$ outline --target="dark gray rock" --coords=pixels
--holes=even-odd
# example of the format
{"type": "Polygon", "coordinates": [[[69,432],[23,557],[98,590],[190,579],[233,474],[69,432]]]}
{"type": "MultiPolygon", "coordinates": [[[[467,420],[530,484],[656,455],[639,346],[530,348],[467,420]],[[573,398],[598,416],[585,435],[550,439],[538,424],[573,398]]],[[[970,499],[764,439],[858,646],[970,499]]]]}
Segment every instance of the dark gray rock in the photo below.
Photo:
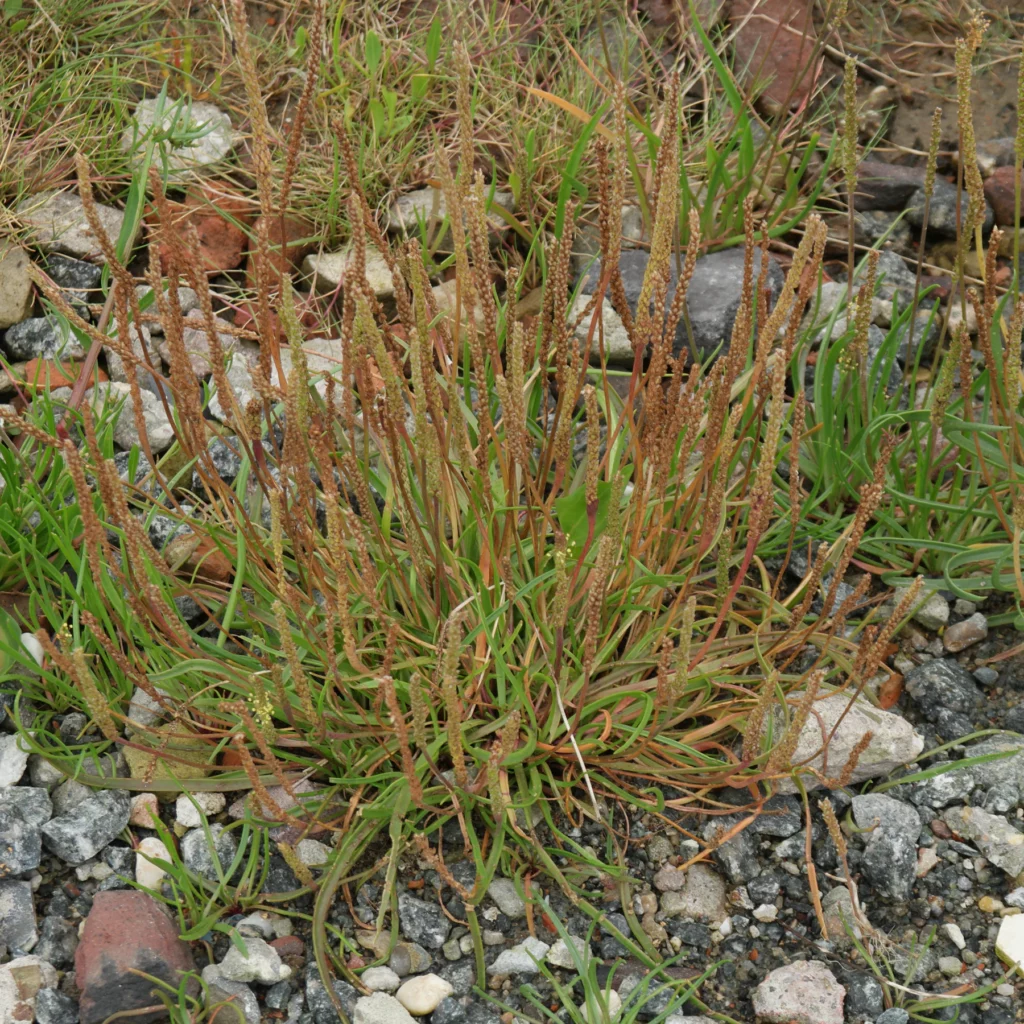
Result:
{"type": "Polygon", "coordinates": [[[127,452],[116,452],[113,459],[119,478],[124,482],[129,482],[130,461],[134,453],[136,462],[135,470],[130,482],[134,485],[138,485],[152,472],[152,468],[147,458],[143,452],[137,450],[135,453],[127,452]]]}
{"type": "Polygon", "coordinates": [[[45,270],[57,286],[61,288],[67,301],[84,319],[89,319],[88,304],[102,301],[102,295],[98,291],[101,282],[102,268],[95,264],[54,253],[47,258],[45,270]]]}
{"type": "Polygon", "coordinates": [[[798,799],[791,795],[776,795],[765,802],[761,812],[748,828],[753,834],[781,838],[785,838],[795,834],[803,827],[803,813],[798,799]]]}
{"type": "Polygon", "coordinates": [[[35,996],[35,1013],[37,1024],[78,1024],[79,1014],[78,1005],[76,1001],[57,989],[43,988],[35,996]]]}
{"type": "Polygon", "coordinates": [[[924,169],[920,167],[907,167],[874,160],[863,160],[858,169],[857,190],[854,196],[854,205],[857,210],[902,210],[908,201],[924,183],[924,169]]]}
{"type": "MultiPolygon", "coordinates": [[[[501,1024],[501,1018],[490,1006],[477,1002],[472,1002],[465,1008],[468,1024],[501,1024]]],[[[432,1024],[434,1024],[434,1017],[432,1016],[432,1024]]]]}
{"type": "Polygon", "coordinates": [[[911,336],[911,323],[909,319],[895,328],[899,339],[897,351],[897,357],[904,366],[911,365],[917,360],[919,351],[922,362],[928,362],[933,355],[941,332],[941,317],[928,309],[918,309],[913,321],[913,331],[911,336]]]}
{"type": "Polygon", "coordinates": [[[99,790],[92,796],[42,826],[43,842],[50,851],[69,864],[79,864],[93,857],[118,835],[127,824],[130,811],[130,793],[116,790],[99,790]]]}
{"type": "Polygon", "coordinates": [[[423,946],[427,949],[438,950],[445,944],[452,925],[439,906],[411,896],[407,893],[401,893],[398,900],[399,916],[402,932],[406,938],[423,946]]]}
{"type": "MultiPolygon", "coordinates": [[[[958,210],[960,222],[966,216],[968,207],[968,196],[965,190],[959,193],[956,186],[942,179],[936,179],[935,186],[929,209],[928,234],[937,238],[952,239],[957,238],[958,210]]],[[[923,187],[914,192],[907,202],[907,219],[912,228],[919,231],[923,222],[924,210],[924,192],[923,187]]],[[[985,208],[984,233],[990,231],[994,223],[994,213],[991,206],[986,201],[985,208]]]]}
{"type": "Polygon", "coordinates": [[[47,359],[60,355],[65,358],[81,358],[85,355],[82,347],[71,333],[63,328],[55,317],[39,317],[26,320],[12,326],[6,332],[4,346],[9,357],[16,362],[38,358],[47,359]]]}
{"type": "MultiPolygon", "coordinates": [[[[315,1020],[316,1024],[342,1024],[333,1002],[324,986],[314,961],[307,966],[305,987],[306,1005],[315,1020]]],[[[341,980],[334,980],[332,986],[349,1020],[353,1017],[356,1002],[359,996],[353,986],[341,980]]]]}
{"type": "Polygon", "coordinates": [[[855,240],[858,245],[872,246],[885,236],[885,243],[900,249],[904,248],[911,242],[911,228],[899,211],[887,211],[879,210],[861,211],[857,210],[854,216],[854,224],[855,240]]]}
{"type": "Polygon", "coordinates": [[[436,972],[440,977],[452,985],[456,997],[468,995],[475,984],[475,966],[467,960],[445,965],[436,972]]]}
{"type": "Polygon", "coordinates": [[[902,833],[916,844],[922,827],[919,813],[913,806],[883,794],[869,794],[854,796],[852,802],[852,812],[858,828],[865,829],[875,826],[874,832],[902,833]]]}
{"type": "Polygon", "coordinates": [[[266,993],[265,1002],[268,1007],[275,1010],[282,1010],[286,1009],[293,993],[293,987],[288,980],[283,980],[270,987],[266,993]]]}
{"type": "Polygon", "coordinates": [[[1020,799],[1020,789],[1015,779],[1006,779],[998,782],[988,789],[984,798],[983,806],[986,811],[995,814],[1007,814],[1016,807],[1020,799]]]}
{"type": "Polygon", "coordinates": [[[224,825],[214,824],[209,826],[210,840],[202,827],[189,830],[181,841],[181,853],[183,862],[189,870],[211,881],[218,881],[218,863],[221,873],[228,872],[237,851],[237,844],[234,833],[225,830],[224,825]]]}
{"type": "Polygon", "coordinates": [[[17,876],[38,867],[41,857],[41,841],[40,826],[26,822],[17,808],[0,804],[0,878],[17,876]]]}
{"type": "Polygon", "coordinates": [[[48,792],[42,788],[26,786],[13,786],[0,789],[0,811],[7,809],[13,810],[28,824],[40,827],[52,818],[53,808],[48,792]]]}
{"type": "Polygon", "coordinates": [[[431,1024],[467,1024],[468,1018],[465,1009],[459,1000],[453,997],[446,997],[435,1009],[430,1016],[431,1024]]]}
{"type": "Polygon", "coordinates": [[[86,727],[90,724],[87,716],[80,712],[71,712],[63,717],[59,727],[59,735],[65,743],[71,745],[80,741],[81,737],[85,735],[86,727]]]}
{"type": "Polygon", "coordinates": [[[39,931],[39,939],[33,952],[59,969],[65,969],[71,967],[78,944],[78,936],[77,929],[61,917],[44,916],[39,931]]]}
{"type": "Polygon", "coordinates": [[[875,1024],[908,1024],[909,1020],[909,1013],[905,1010],[901,1008],[890,1008],[879,1015],[876,1019],[875,1024]]]}
{"type": "Polygon", "coordinates": [[[878,894],[900,900],[906,900],[912,895],[917,865],[917,844],[904,834],[876,831],[869,839],[862,858],[862,873],[878,894]]]}
{"type": "Polygon", "coordinates": [[[1004,728],[1013,732],[1024,734],[1024,703],[1009,710],[1006,714],[1003,721],[1004,728]]]}
{"type": "MultiPolygon", "coordinates": [[[[734,322],[741,301],[744,260],[744,250],[738,247],[707,254],[698,260],[687,294],[686,304],[697,356],[702,361],[723,342],[722,352],[727,351],[734,322]]],[[[620,266],[627,302],[635,315],[649,256],[645,250],[632,249],[621,252],[620,266]]],[[[773,257],[769,262],[768,282],[771,306],[777,301],[785,276],[773,257]]],[[[585,277],[581,290],[582,294],[592,294],[601,280],[601,263],[595,263],[585,277]]],[[[673,347],[674,354],[690,350],[687,329],[681,317],[673,347]]],[[[667,302],[671,303],[677,279],[676,262],[671,262],[667,302]]],[[[754,271],[755,289],[760,276],[761,251],[754,248],[754,271]]]]}
{"type": "Polygon", "coordinates": [[[783,879],[779,872],[767,871],[747,883],[747,891],[752,902],[756,905],[761,905],[767,903],[773,903],[781,891],[783,879]]]}
{"type": "Polygon", "coordinates": [[[293,891],[302,887],[299,881],[285,860],[280,855],[276,854],[271,857],[266,880],[263,891],[276,893],[293,891]]]}
{"type": "Polygon", "coordinates": [[[863,972],[849,973],[841,979],[846,991],[846,997],[844,1007],[847,1020],[853,1022],[873,1021],[884,1009],[883,991],[880,983],[870,974],[863,972]]]}
{"type": "Polygon", "coordinates": [[[968,713],[973,712],[983,704],[984,697],[970,673],[951,658],[933,659],[915,667],[905,674],[905,688],[912,699],[929,720],[935,721],[937,712],[941,707],[955,712],[968,713]]]}
{"type": "MultiPolygon", "coordinates": [[[[203,464],[204,471],[208,473],[212,469],[220,479],[229,484],[233,483],[237,476],[242,464],[242,457],[238,454],[239,442],[234,438],[230,444],[218,437],[214,437],[207,445],[207,457],[203,464]]],[[[197,494],[205,494],[200,474],[197,470],[193,470],[192,481],[192,490],[197,494]]]]}
{"type": "MultiPolygon", "coordinates": [[[[913,301],[916,290],[916,273],[900,255],[890,250],[881,250],[876,270],[875,289],[875,296],[890,304],[894,296],[898,296],[900,309],[906,309],[913,301]]],[[[867,279],[867,266],[865,262],[855,272],[854,283],[861,286],[867,279]]]]}
{"type": "Polygon", "coordinates": [[[98,265],[59,254],[53,253],[47,257],[45,269],[49,277],[62,289],[73,289],[85,292],[93,291],[100,287],[103,269],[98,265]]]}
{"type": "Polygon", "coordinates": [[[932,717],[938,736],[947,741],[954,740],[969,735],[975,730],[971,719],[964,714],[945,708],[941,707],[936,709],[932,717]]]}
{"type": "MultiPolygon", "coordinates": [[[[757,854],[757,841],[748,827],[716,848],[713,853],[714,859],[726,874],[734,885],[744,884],[759,874],[761,866],[757,854]]],[[[742,819],[735,816],[728,816],[710,821],[704,828],[703,837],[706,841],[713,841],[715,837],[726,832],[742,819]]]]}
{"type": "MultiPolygon", "coordinates": [[[[177,518],[159,513],[154,513],[149,521],[148,533],[151,541],[158,550],[162,550],[171,539],[184,534],[193,532],[191,526],[177,518]]],[[[186,515],[194,511],[194,506],[184,502],[180,507],[186,515]]]]}
{"type": "Polygon", "coordinates": [[[19,956],[29,952],[35,945],[38,938],[31,885],[28,881],[0,880],[0,945],[6,946],[13,955],[19,956]]]}
{"type": "Polygon", "coordinates": [[[671,918],[666,921],[665,925],[670,934],[678,938],[685,945],[701,949],[709,949],[711,942],[711,933],[708,926],[695,922],[675,918],[671,918]]]}

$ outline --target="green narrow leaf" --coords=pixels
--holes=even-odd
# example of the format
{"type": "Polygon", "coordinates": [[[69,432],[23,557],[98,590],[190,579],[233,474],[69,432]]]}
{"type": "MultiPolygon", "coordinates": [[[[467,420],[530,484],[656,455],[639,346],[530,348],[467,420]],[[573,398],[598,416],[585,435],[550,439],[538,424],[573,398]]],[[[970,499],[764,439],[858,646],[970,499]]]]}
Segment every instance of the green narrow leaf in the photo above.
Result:
{"type": "Polygon", "coordinates": [[[439,15],[435,14],[432,20],[427,35],[425,46],[425,53],[427,60],[428,71],[432,72],[440,53],[442,37],[442,30],[441,21],[439,15]]]}
{"type": "Polygon", "coordinates": [[[383,50],[381,40],[372,29],[366,35],[364,47],[364,53],[366,66],[370,77],[375,77],[377,71],[380,65],[383,50]]]}

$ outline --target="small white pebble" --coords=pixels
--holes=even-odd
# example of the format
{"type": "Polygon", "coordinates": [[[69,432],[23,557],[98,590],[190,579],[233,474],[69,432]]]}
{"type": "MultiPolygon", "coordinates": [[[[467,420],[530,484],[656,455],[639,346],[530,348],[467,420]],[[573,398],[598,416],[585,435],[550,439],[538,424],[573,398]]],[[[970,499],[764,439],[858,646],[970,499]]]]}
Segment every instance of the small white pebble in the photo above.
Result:
{"type": "Polygon", "coordinates": [[[946,935],[959,951],[966,948],[966,942],[960,927],[954,923],[947,923],[943,925],[943,930],[946,935]]]}
{"type": "Polygon", "coordinates": [[[381,991],[391,993],[395,992],[401,984],[401,978],[390,968],[385,966],[367,968],[359,977],[362,982],[370,991],[381,991]]]}
{"type": "Polygon", "coordinates": [[[751,939],[755,939],[759,938],[761,934],[760,929],[755,925],[751,925],[748,930],[748,935],[751,939]]]}
{"type": "Polygon", "coordinates": [[[192,828],[201,827],[204,814],[207,819],[221,812],[227,804],[224,794],[216,792],[205,793],[181,794],[177,799],[175,807],[176,818],[177,822],[186,828],[192,828]]]}
{"type": "Polygon", "coordinates": [[[331,848],[318,840],[304,839],[297,844],[296,851],[301,862],[309,867],[320,867],[327,863],[331,852],[331,848]]]}
{"type": "Polygon", "coordinates": [[[167,871],[151,861],[160,860],[171,862],[171,857],[163,841],[153,835],[141,840],[137,848],[135,860],[135,872],[136,882],[143,887],[151,889],[159,889],[160,884],[167,871]]]}
{"type": "Polygon", "coordinates": [[[430,973],[414,977],[404,982],[396,993],[396,999],[413,1016],[424,1016],[433,1012],[442,1001],[453,993],[453,986],[447,981],[435,974],[430,973]]]}
{"type": "Polygon", "coordinates": [[[1013,985],[1005,983],[996,987],[996,993],[1001,996],[1006,997],[1012,997],[1015,993],[1015,989],[1013,985]]]}
{"type": "Polygon", "coordinates": [[[755,919],[763,923],[769,923],[777,920],[778,908],[773,904],[765,903],[755,908],[752,913],[755,919]]]}
{"type": "Polygon", "coordinates": [[[719,933],[724,937],[732,934],[733,928],[731,919],[727,917],[717,926],[719,933]]]}
{"type": "Polygon", "coordinates": [[[38,666],[42,667],[44,659],[44,650],[39,640],[33,634],[25,632],[20,635],[21,643],[24,648],[32,657],[38,666]]]}
{"type": "MultiPolygon", "coordinates": [[[[599,1021],[607,1020],[614,1021],[622,1012],[622,1001],[619,993],[612,988],[600,996],[605,1002],[605,1006],[598,1010],[596,1015],[599,1021]]],[[[589,1024],[588,1008],[585,1003],[579,1010],[581,1018],[589,1024]]]]}

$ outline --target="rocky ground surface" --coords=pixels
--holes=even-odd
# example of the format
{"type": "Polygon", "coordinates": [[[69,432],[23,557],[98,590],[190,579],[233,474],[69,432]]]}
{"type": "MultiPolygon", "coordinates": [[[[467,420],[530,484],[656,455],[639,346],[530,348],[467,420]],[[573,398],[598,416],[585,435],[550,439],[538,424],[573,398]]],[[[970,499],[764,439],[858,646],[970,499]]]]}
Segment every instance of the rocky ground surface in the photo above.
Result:
{"type": "MultiPolygon", "coordinates": [[[[735,1020],[806,1024],[905,1024],[907,1011],[883,1002],[883,987],[848,935],[844,919],[884,973],[891,970],[898,1002],[992,986],[977,1003],[927,1011],[930,1019],[996,1024],[1021,1020],[1022,980],[1004,976],[1003,958],[1024,959],[1024,660],[990,661],[1018,640],[988,627],[988,609],[939,593],[930,598],[890,661],[905,683],[897,706],[884,713],[863,702],[838,725],[831,763],[840,763],[868,726],[876,735],[857,784],[829,794],[846,833],[854,892],[843,882],[838,852],[812,799],[810,846],[829,934],[822,937],[808,879],[806,819],[797,795],[777,795],[754,823],[702,862],[681,870],[705,842],[742,815],[703,820],[632,815],[627,865],[634,884],[631,911],[679,984],[719,965],[698,993],[706,1006],[735,1020]],[[972,759],[976,761],[875,793],[864,785],[972,759]]],[[[209,1006],[227,1000],[230,1023],[334,1024],[339,1019],[310,954],[309,896],[281,902],[272,897],[301,887],[292,867],[275,853],[265,867],[264,901],[223,919],[233,932],[214,931],[185,944],[176,920],[158,898],[168,882],[158,861],[170,855],[152,816],[160,816],[187,870],[212,881],[235,857],[246,802],[213,793],[162,801],[156,794],[90,789],[67,779],[22,744],[8,715],[0,733],[0,1023],[92,1024],[153,1005],[152,986],[138,971],[178,985],[183,971],[201,974],[209,1006]]],[[[330,922],[346,940],[348,964],[361,986],[336,981],[335,992],[354,1024],[408,1024],[411,1015],[438,1024],[483,1024],[532,1015],[523,985],[546,1004],[555,1001],[552,977],[571,987],[580,960],[596,959],[598,980],[610,979],[620,1005],[645,1022],[664,1012],[674,993],[644,986],[645,970],[612,932],[630,933],[616,889],[595,878],[591,900],[607,917],[598,930],[556,889],[534,877],[530,896],[548,900],[544,913],[528,914],[523,879],[496,878],[481,903],[487,998],[475,992],[476,968],[462,897],[427,863],[405,856],[398,876],[398,941],[392,948],[371,930],[381,909],[383,870],[333,907],[330,922]],[[554,931],[553,918],[564,924],[576,953],[554,931]]],[[[99,251],[74,192],[31,196],[17,212],[36,242],[31,254],[0,241],[0,398],[20,409],[45,385],[57,402],[68,397],[84,352],[59,319],[45,311],[27,273],[31,258],[93,320],[101,302],[99,251]]],[[[879,300],[872,309],[874,354],[894,316],[914,298],[924,169],[873,160],[862,164],[854,227],[858,244],[883,246],[879,300]]],[[[179,214],[197,228],[233,359],[230,376],[244,403],[254,351],[244,332],[253,312],[234,286],[250,271],[247,235],[255,217],[247,199],[204,184],[181,195],[179,214]]],[[[688,315],[700,353],[729,336],[740,298],[742,255],[737,249],[705,256],[688,294],[688,315]]],[[[309,224],[274,224],[306,311],[337,301],[350,255],[314,247],[309,224]]],[[[916,332],[928,356],[938,334],[929,304],[948,300],[958,194],[947,172],[931,203],[923,286],[932,288],[916,332]]],[[[1012,141],[997,138],[980,144],[990,224],[1013,225],[1012,141]]],[[[648,257],[637,207],[624,209],[623,278],[629,302],[636,303],[648,257]]],[[[399,197],[386,222],[395,237],[444,209],[432,189],[399,197]]],[[[634,353],[608,302],[592,344],[615,367],[631,367],[634,353]]],[[[594,231],[583,228],[574,245],[575,271],[584,297],[599,279],[594,231]]],[[[174,436],[151,377],[145,427],[154,452],[165,451],[174,436]]],[[[458,885],[471,888],[475,877],[456,828],[445,833],[445,858],[458,885]]],[[[152,314],[136,340],[157,375],[167,371],[161,324],[152,314]]],[[[848,296],[838,262],[811,317],[824,325],[848,296]]],[[[313,333],[306,344],[313,372],[330,372],[340,361],[339,342],[313,333]]],[[[91,401],[127,393],[123,367],[105,355],[91,401]]],[[[599,857],[605,845],[603,824],[563,821],[566,834],[599,857]]],[[[297,842],[301,863],[316,876],[331,851],[329,833],[297,842]]],[[[209,345],[200,320],[185,339],[197,377],[209,377],[209,345]]],[[[124,468],[139,442],[131,413],[121,416],[115,436],[124,468]]],[[[367,276],[385,307],[393,297],[383,260],[370,256],[367,276]]],[[[674,1005],[668,1024],[707,1024],[699,1005],[674,1005]]],[[[88,726],[84,716],[69,713],[53,722],[70,740],[88,726]]],[[[238,470],[226,445],[213,440],[218,468],[228,481],[238,470]]],[[[130,777],[138,768],[118,755],[96,769],[130,777]]],[[[136,721],[157,722],[160,714],[138,694],[132,710],[136,721]]],[[[219,123],[214,163],[232,146],[230,128],[219,123]]],[[[104,224],[116,236],[123,212],[101,206],[104,224]]],[[[170,540],[169,521],[156,520],[151,535],[160,547],[170,540]]],[[[830,226],[840,253],[846,221],[838,216],[830,226]]],[[[777,290],[783,272],[772,258],[767,285],[777,290]]],[[[433,291],[442,309],[451,293],[440,280],[433,291]]],[[[1008,247],[998,269],[1001,282],[1011,277],[1008,247]]],[[[14,690],[6,686],[0,700],[12,713],[14,690]]],[[[800,749],[815,754],[815,737],[809,733],[800,749]]]]}
{"type": "MultiPolygon", "coordinates": [[[[847,837],[849,864],[861,913],[855,914],[835,846],[812,799],[811,846],[829,937],[820,933],[809,890],[805,815],[797,795],[776,795],[750,827],[719,847],[708,861],[680,869],[716,831],[743,817],[663,819],[637,813],[629,821],[628,868],[634,882],[632,909],[651,943],[673,962],[667,974],[678,983],[719,965],[698,993],[704,1004],[737,1020],[809,1024],[899,1024],[906,1011],[883,1005],[883,988],[853,944],[842,918],[876,960],[915,993],[942,993],[993,985],[982,1002],[958,1007],[960,1022],[1008,1024],[1017,1018],[1022,986],[1004,975],[1000,956],[1020,952],[1024,883],[1024,673],[1020,658],[985,664],[1014,638],[988,631],[985,611],[938,594],[921,609],[893,659],[906,684],[896,709],[875,713],[877,734],[860,769],[879,781],[971,758],[976,762],[878,792],[859,784],[829,793],[847,837]],[[920,754],[947,742],[952,746],[927,760],[920,754]],[[982,730],[999,730],[979,739],[956,742],[982,730]]],[[[188,945],[178,938],[180,928],[155,897],[164,885],[165,838],[171,838],[188,870],[210,881],[235,858],[247,799],[212,793],[161,801],[155,794],[92,790],[63,777],[7,731],[0,738],[0,1021],[97,1024],[113,1013],[152,1005],[151,987],[132,972],[138,969],[177,985],[181,971],[201,972],[211,1002],[229,998],[247,1024],[265,1020],[334,1024],[338,1018],[310,955],[309,896],[275,904],[273,894],[299,889],[300,882],[284,859],[274,854],[266,866],[265,901],[223,919],[245,943],[215,931],[188,945]],[[167,826],[163,840],[154,829],[154,814],[167,826]]],[[[450,882],[471,890],[475,876],[455,824],[443,833],[450,884],[425,862],[405,856],[398,875],[398,942],[374,933],[383,893],[384,869],[334,906],[329,921],[343,935],[363,992],[344,981],[334,983],[342,1004],[357,1024],[391,1024],[428,1015],[432,1024],[484,1024],[531,1012],[521,986],[531,986],[542,1002],[553,999],[552,977],[571,987],[578,964],[552,922],[559,919],[581,958],[593,958],[625,1007],[644,996],[638,1019],[651,1020],[668,1006],[673,992],[640,989],[646,971],[613,933],[630,934],[616,888],[594,878],[591,901],[605,913],[607,927],[596,929],[556,888],[534,877],[530,896],[547,902],[528,919],[523,879],[494,878],[480,906],[488,999],[474,992],[476,966],[462,897],[450,882]]],[[[330,853],[330,835],[322,833],[295,844],[300,861],[317,875],[330,853]]],[[[597,856],[603,848],[603,824],[562,821],[566,835],[597,856]]],[[[154,722],[158,713],[140,692],[131,710],[135,721],[154,722]]],[[[670,1024],[698,1024],[697,1006],[674,1006],[670,1024]]],[[[70,714],[55,724],[70,736],[86,727],[83,716],[70,714]]],[[[862,721],[837,732],[836,750],[860,737],[862,721]]],[[[106,768],[128,776],[132,768],[117,755],[106,768]]],[[[930,1011],[932,1019],[953,1019],[951,1010],[930,1011]]]]}

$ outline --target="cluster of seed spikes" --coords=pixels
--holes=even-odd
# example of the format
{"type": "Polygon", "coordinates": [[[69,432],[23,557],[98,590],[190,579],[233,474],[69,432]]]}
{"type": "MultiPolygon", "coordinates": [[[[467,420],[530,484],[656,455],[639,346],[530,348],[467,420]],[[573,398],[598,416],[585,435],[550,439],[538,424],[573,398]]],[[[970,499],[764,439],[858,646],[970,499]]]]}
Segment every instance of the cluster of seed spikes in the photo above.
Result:
{"type": "MultiPolygon", "coordinates": [[[[81,168],[82,195],[112,270],[116,333],[97,339],[125,363],[140,439],[146,436],[138,376],[153,374],[176,426],[177,444],[139,485],[124,484],[102,456],[88,412],[67,418],[63,444],[21,418],[15,424],[67,462],[74,482],[97,601],[130,595],[131,617],[98,622],[80,652],[46,639],[50,672],[65,674],[110,742],[159,748],[171,770],[183,762],[174,738],[208,741],[211,767],[247,775],[266,813],[280,814],[266,787],[311,774],[337,782],[348,802],[338,832],[360,811],[378,826],[400,798],[409,809],[402,828],[437,840],[439,825],[457,819],[469,848],[480,849],[476,829],[527,839],[516,853],[563,877],[520,810],[531,804],[557,833],[553,811],[608,817],[619,802],[690,812],[705,806],[716,786],[744,784],[768,797],[773,780],[793,773],[792,757],[815,700],[841,687],[854,698],[878,668],[889,633],[847,637],[847,620],[866,597],[866,581],[837,609],[834,586],[820,615],[811,607],[828,566],[840,581],[882,496],[886,448],[845,547],[820,548],[805,579],[790,590],[783,575],[798,539],[804,399],[791,367],[798,326],[820,271],[826,232],[812,217],[775,304],[755,285],[756,221],[749,203],[742,302],[726,353],[708,367],[690,363],[673,345],[702,239],[694,217],[674,294],[670,294],[680,202],[678,83],[666,88],[654,192],[651,256],[637,309],[629,309],[618,267],[626,146],[600,147],[601,286],[575,322],[570,317],[572,208],[548,250],[543,308],[536,324],[515,318],[517,277],[496,290],[483,180],[474,176],[469,60],[463,52],[458,107],[463,152],[457,173],[438,160],[454,251],[456,309],[438,309],[418,243],[389,246],[360,190],[356,156],[342,126],[337,137],[348,182],[353,256],[340,313],[341,371],[318,382],[310,379],[290,281],[275,270],[260,236],[260,301],[274,304],[292,358],[286,374],[271,307],[259,311],[251,402],[232,388],[194,232],[161,233],[170,266],[149,271],[172,361],[168,376],[127,342],[141,317],[133,281],[96,219],[86,167],[81,168]],[[598,338],[605,294],[626,325],[636,355],[624,399],[575,338],[582,323],[598,338]],[[183,348],[179,280],[197,291],[211,349],[212,379],[199,382],[183,348]],[[204,411],[214,390],[230,430],[224,439],[244,461],[243,483],[231,488],[219,478],[206,443],[218,427],[204,411]],[[138,522],[158,512],[190,523],[189,557],[170,564],[138,522]],[[119,736],[131,688],[138,685],[171,714],[172,728],[136,726],[130,741],[119,736]],[[389,321],[365,278],[366,250],[372,243],[391,267],[398,319],[389,321]],[[771,586],[753,577],[754,557],[766,541],[788,553],[771,586]],[[206,494],[202,519],[190,519],[180,508],[194,469],[206,494]],[[175,669],[157,690],[148,677],[154,649],[175,669]],[[175,598],[194,598],[206,620],[185,622],[175,598]],[[102,653],[109,670],[102,678],[88,664],[102,653]],[[70,439],[80,421],[87,442],[80,451],[70,439]],[[670,787],[675,796],[653,797],[651,786],[670,787]]],[[[269,157],[255,161],[263,210],[279,215],[288,196],[274,193],[269,157]]],[[[38,282],[65,317],[93,338],[97,334],[41,275],[38,282]]],[[[620,140],[628,129],[624,94],[616,92],[613,126],[620,140]]],[[[851,760],[829,784],[848,779],[867,737],[851,760]]],[[[244,12],[238,2],[236,39],[245,39],[244,12]]],[[[166,200],[155,177],[151,193],[158,210],[166,200]]]]}

